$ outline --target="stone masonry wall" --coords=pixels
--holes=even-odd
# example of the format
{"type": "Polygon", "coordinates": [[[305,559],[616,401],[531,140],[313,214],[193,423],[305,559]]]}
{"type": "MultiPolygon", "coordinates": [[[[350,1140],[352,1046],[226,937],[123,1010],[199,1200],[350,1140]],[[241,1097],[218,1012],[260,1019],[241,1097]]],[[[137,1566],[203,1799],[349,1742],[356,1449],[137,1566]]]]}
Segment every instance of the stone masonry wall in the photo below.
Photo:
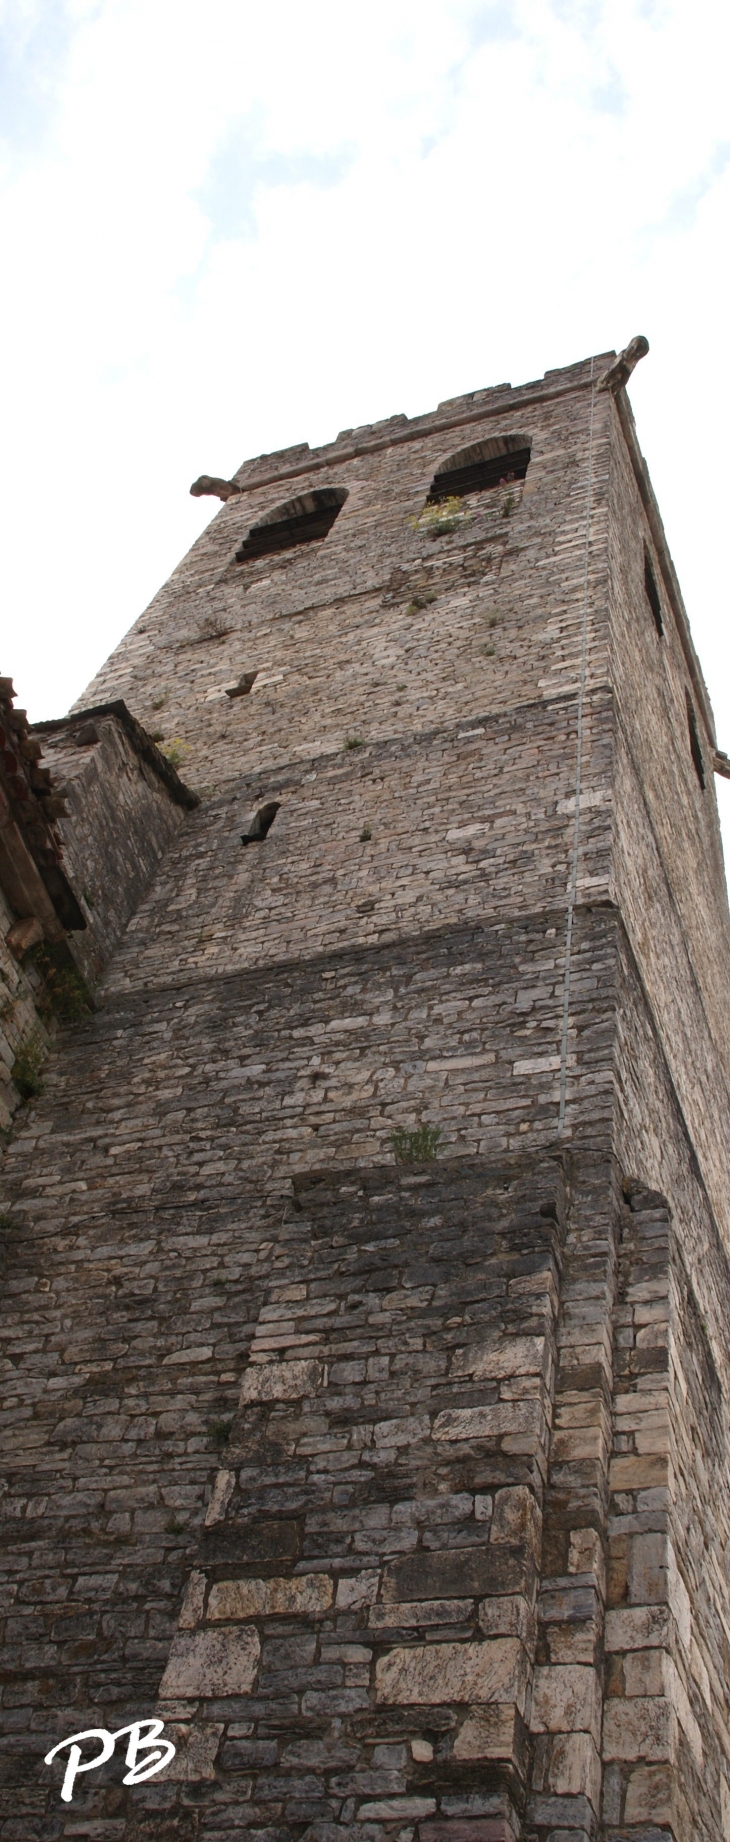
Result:
{"type": "MultiPolygon", "coordinates": [[[[491,917],[562,907],[567,883],[574,821],[566,771],[575,717],[572,701],[562,698],[515,712],[482,716],[462,730],[443,729],[348,751],[267,777],[248,776],[229,782],[224,793],[210,799],[171,849],[160,874],[136,913],[107,983],[107,991],[138,990],[174,979],[183,983],[333,951],[341,946],[378,945],[491,917]],[[273,798],[281,807],[264,843],[242,850],[241,836],[257,807],[273,798]]],[[[594,791],[582,831],[582,873],[595,899],[608,897],[611,841],[612,706],[605,694],[587,705],[584,726],[585,776],[594,791]]]]}
{"type": "MultiPolygon", "coordinates": [[[[595,390],[606,356],[513,391],[478,392],[408,424],[404,418],[246,464],[234,495],[80,701],[83,707],[123,696],[145,728],[175,743],[202,805],[156,840],[102,979],[99,1010],[52,1051],[43,1095],[27,1107],[6,1154],[4,1612],[1,1841],[82,1836],[128,1842],[474,1842],[680,1842],[730,1836],[730,1720],[723,1675],[730,1634],[723,1517],[728,1389],[727,920],[711,781],[701,790],[688,746],[685,693],[690,685],[710,763],[710,723],[677,602],[611,395],[595,390]],[[69,1808],[41,1759],[55,1738],[160,1712],[179,1749],[165,1774],[125,1789],[120,1759],[80,1779],[69,1808]],[[510,433],[532,445],[526,481],[472,496],[456,529],[434,539],[418,521],[435,468],[469,443],[510,433]],[[349,493],[326,541],[244,564],[234,554],[255,519],[320,484],[349,493]],[[433,1162],[396,1166],[392,1134],[427,1126],[439,1135],[433,1162]],[[661,639],[644,600],[645,545],[668,607],[661,639]],[[241,835],[266,800],[281,802],[266,840],[243,847],[241,835]],[[258,673],[247,694],[229,697],[244,671],[258,673]]],[[[69,848],[92,860],[82,798],[69,848]]],[[[121,889],[127,880],[124,842],[114,839],[121,889]]]]}
{"type": "Polygon", "coordinates": [[[21,1097],[11,1075],[22,1045],[30,1040],[37,1041],[44,1051],[48,1044],[48,1033],[37,1006],[40,981],[34,981],[31,968],[24,970],[5,942],[15,917],[0,890],[0,1135],[8,1132],[21,1097]]]}
{"type": "Polygon", "coordinates": [[[726,1327],[730,1310],[730,1268],[651,1014],[647,1009],[628,944],[619,970],[617,1151],[629,1178],[622,1236],[622,1279],[616,1321],[617,1395],[609,1536],[613,1559],[606,1637],[609,1697],[604,1722],[604,1815],[609,1835],[661,1819],[678,1838],[695,1836],[698,1811],[707,1837],[726,1837],[728,1821],[727,1769],[730,1704],[727,1687],[730,1602],[727,1568],[727,1408],[730,1380],[726,1327]],[[641,1169],[643,1185],[630,1175],[641,1169]]]}
{"type": "MultiPolygon", "coordinates": [[[[226,504],[84,695],[87,702],[123,695],[149,730],[159,726],[189,749],[184,772],[198,787],[342,748],[349,736],[374,741],[449,725],[464,728],[472,717],[575,690],[580,655],[589,432],[589,397],[564,373],[560,386],[491,393],[387,433],[361,431],[356,454],[349,439],[299,459],[300,473],[292,480],[285,455],[271,457],[267,486],[242,471],[246,491],[226,504]],[[437,539],[415,525],[437,466],[464,443],[524,430],[533,452],[525,484],[472,497],[469,522],[437,539]],[[325,542],[241,565],[233,559],[250,524],[306,485],[343,485],[350,495],[325,542]],[[249,696],[230,700],[224,688],[250,669],[261,673],[249,696]]],[[[610,402],[602,398],[598,410],[593,455],[589,683],[606,681],[605,599],[610,402]]]]}

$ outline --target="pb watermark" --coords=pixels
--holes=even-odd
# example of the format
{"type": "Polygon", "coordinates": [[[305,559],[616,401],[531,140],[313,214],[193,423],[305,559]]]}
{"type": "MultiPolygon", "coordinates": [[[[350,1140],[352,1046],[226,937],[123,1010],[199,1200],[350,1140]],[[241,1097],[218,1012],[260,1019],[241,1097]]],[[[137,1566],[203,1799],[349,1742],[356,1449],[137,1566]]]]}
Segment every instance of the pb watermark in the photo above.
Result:
{"type": "Polygon", "coordinates": [[[165,1725],[160,1719],[148,1719],[133,1723],[113,1733],[102,1728],[83,1730],[58,1743],[45,1757],[45,1763],[49,1764],[68,1748],[69,1755],[61,1792],[62,1801],[71,1802],[76,1777],[99,1768],[111,1759],[117,1741],[129,1735],[125,1761],[128,1768],[122,1782],[126,1785],[138,1784],[150,1778],[169,1764],[177,1750],[170,1740],[160,1740],[165,1725]],[[85,1761],[81,1749],[83,1742],[101,1741],[100,1751],[85,1761]]]}

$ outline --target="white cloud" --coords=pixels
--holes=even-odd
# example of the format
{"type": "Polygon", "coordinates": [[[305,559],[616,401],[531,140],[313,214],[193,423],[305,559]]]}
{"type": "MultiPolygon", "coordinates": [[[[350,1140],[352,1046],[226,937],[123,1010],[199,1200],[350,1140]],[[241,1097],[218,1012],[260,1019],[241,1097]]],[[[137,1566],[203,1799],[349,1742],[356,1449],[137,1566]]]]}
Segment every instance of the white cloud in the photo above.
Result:
{"type": "Polygon", "coordinates": [[[729,398],[724,353],[730,153],[725,94],[727,16],[716,0],[571,4],[569,0],[370,0],[368,7],[288,0],[222,0],[204,9],[197,0],[0,0],[0,44],[24,108],[2,115],[0,222],[5,272],[0,343],[5,440],[0,487],[5,518],[3,561],[8,612],[2,652],[33,715],[62,711],[88,679],[211,514],[187,489],[199,471],[231,472],[246,455],[307,438],[313,445],[349,426],[508,378],[515,383],[647,331],[653,350],[631,386],[637,417],[715,703],[721,742],[730,745],[724,522],[729,470],[723,446],[729,398]]]}

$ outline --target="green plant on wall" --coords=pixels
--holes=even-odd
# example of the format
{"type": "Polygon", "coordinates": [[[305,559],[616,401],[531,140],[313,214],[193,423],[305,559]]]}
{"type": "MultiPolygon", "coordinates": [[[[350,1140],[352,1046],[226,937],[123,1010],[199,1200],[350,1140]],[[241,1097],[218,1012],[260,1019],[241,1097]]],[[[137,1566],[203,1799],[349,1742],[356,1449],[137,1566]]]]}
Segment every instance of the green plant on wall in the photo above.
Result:
{"type": "Polygon", "coordinates": [[[407,606],[405,611],[407,615],[413,615],[423,610],[437,600],[437,592],[434,590],[422,590],[415,593],[413,597],[407,606]]]}
{"type": "Polygon", "coordinates": [[[173,768],[177,769],[183,762],[186,756],[190,751],[190,745],[186,744],[181,737],[174,737],[166,745],[161,748],[161,752],[173,768]]]}
{"type": "Polygon", "coordinates": [[[227,1445],[230,1438],[232,1423],[230,1420],[218,1419],[210,1421],[210,1431],[213,1444],[219,1449],[223,1449],[227,1445]]]}
{"type": "Polygon", "coordinates": [[[452,496],[433,504],[427,504],[418,518],[412,521],[415,530],[432,539],[437,539],[448,534],[469,523],[472,517],[471,509],[458,497],[452,496]]]}
{"type": "Polygon", "coordinates": [[[41,1093],[42,1087],[41,1071],[45,1057],[45,1048],[39,1036],[31,1035],[21,1045],[12,1067],[12,1079],[23,1100],[27,1100],[41,1093]]]}
{"type": "Polygon", "coordinates": [[[437,1148],[442,1135],[440,1129],[426,1124],[410,1130],[398,1129],[391,1134],[391,1143],[397,1163],[403,1164],[434,1160],[437,1154],[437,1148]]]}
{"type": "Polygon", "coordinates": [[[72,964],[57,964],[46,949],[42,947],[33,961],[43,980],[43,991],[38,995],[37,1004],[38,1011],[46,1023],[54,1018],[65,1025],[82,1021],[92,1013],[92,1006],[86,986],[78,969],[72,964]]]}

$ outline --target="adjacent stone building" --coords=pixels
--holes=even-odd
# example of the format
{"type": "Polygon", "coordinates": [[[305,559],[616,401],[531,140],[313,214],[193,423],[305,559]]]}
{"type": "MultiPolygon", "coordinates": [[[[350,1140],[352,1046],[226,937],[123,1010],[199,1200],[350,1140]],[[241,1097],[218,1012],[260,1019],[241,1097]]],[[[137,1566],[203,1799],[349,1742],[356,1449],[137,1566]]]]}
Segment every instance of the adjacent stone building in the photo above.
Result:
{"type": "MultiPolygon", "coordinates": [[[[232,482],[200,479],[223,507],[66,720],[19,729],[43,800],[57,787],[53,850],[68,893],[59,932],[85,996],[64,1023],[7,1142],[4,1203],[3,1842],[83,1836],[106,1842],[671,1842],[730,1839],[730,1270],[730,925],[712,777],[726,769],[624,387],[643,340],[515,389],[504,386],[244,464],[232,482]],[[127,1785],[121,1750],[60,1799],[64,1759],[43,1763],[58,1740],[158,1715],[177,1748],[170,1766],[127,1785]]],[[[7,907],[8,1005],[33,1005],[48,915],[19,914],[0,862],[7,907]]],[[[9,1075],[33,1023],[16,1008],[9,1075]]]]}

